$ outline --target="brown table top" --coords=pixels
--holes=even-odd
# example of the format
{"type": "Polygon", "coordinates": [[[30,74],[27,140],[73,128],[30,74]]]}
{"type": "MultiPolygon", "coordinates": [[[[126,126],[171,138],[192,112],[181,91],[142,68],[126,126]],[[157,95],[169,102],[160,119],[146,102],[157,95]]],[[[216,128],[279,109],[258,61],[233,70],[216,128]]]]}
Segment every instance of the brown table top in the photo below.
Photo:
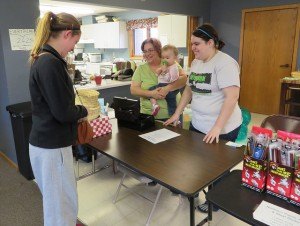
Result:
{"type": "Polygon", "coordinates": [[[201,134],[169,126],[165,127],[160,123],[156,122],[155,128],[150,129],[142,132],[122,127],[119,127],[118,133],[104,136],[95,139],[88,144],[98,151],[116,160],[150,178],[156,181],[164,186],[177,191],[186,196],[192,196],[199,192],[220,176],[226,171],[233,167],[241,161],[243,157],[243,148],[236,148],[225,145],[226,141],[221,141],[217,144],[207,144],[202,141],[204,136],[201,134]],[[157,144],[153,144],[137,136],[160,128],[166,128],[182,135],[171,139],[157,144]]]}

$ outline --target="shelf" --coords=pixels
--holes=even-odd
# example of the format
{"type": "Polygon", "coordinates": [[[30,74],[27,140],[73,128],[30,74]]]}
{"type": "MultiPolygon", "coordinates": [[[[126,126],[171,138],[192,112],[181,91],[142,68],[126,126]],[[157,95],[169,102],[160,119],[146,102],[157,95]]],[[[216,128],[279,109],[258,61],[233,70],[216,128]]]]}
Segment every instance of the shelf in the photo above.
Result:
{"type": "Polygon", "coordinates": [[[295,91],[300,91],[300,87],[294,87],[290,86],[288,89],[295,91]]]}

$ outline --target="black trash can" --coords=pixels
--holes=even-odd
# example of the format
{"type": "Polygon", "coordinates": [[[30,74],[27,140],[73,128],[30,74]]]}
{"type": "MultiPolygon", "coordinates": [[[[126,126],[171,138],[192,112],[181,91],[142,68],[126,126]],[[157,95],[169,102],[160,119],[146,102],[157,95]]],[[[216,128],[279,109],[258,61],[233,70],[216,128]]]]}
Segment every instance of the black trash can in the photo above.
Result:
{"type": "Polygon", "coordinates": [[[31,102],[24,102],[16,104],[7,106],[6,109],[10,114],[13,131],[15,146],[18,164],[19,171],[26,179],[30,180],[34,179],[34,177],[31,166],[29,155],[29,135],[31,130],[32,124],[32,117],[31,102]]]}

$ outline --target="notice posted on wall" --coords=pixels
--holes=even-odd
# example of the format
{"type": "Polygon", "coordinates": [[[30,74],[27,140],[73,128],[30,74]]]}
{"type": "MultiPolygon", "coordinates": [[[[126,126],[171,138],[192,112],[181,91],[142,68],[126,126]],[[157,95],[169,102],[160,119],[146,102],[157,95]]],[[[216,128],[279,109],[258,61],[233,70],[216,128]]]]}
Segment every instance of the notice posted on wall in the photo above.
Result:
{"type": "Polygon", "coordinates": [[[9,29],[9,34],[11,46],[11,48],[13,51],[18,50],[31,50],[33,44],[34,38],[34,29],[9,29]]]}

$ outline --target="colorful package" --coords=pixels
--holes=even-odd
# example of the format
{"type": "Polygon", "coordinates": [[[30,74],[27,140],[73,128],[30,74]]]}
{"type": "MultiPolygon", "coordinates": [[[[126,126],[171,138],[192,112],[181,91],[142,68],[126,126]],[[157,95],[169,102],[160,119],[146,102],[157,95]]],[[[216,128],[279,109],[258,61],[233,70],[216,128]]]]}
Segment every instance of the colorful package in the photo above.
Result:
{"type": "Polygon", "coordinates": [[[267,193],[268,193],[283,199],[286,200],[290,195],[292,180],[294,169],[290,167],[278,164],[278,163],[271,161],[269,163],[269,171],[267,179],[267,193]]]}
{"type": "Polygon", "coordinates": [[[267,165],[267,161],[265,160],[258,160],[248,155],[245,155],[244,158],[242,176],[242,185],[249,188],[254,190],[260,192],[264,191],[266,183],[267,165]]]}
{"type": "Polygon", "coordinates": [[[300,170],[295,170],[293,179],[292,184],[290,195],[290,202],[300,207],[300,170]]]}
{"type": "Polygon", "coordinates": [[[272,136],[272,131],[264,128],[253,126],[251,132],[250,136],[248,140],[246,151],[244,158],[242,176],[242,185],[246,187],[250,188],[259,192],[262,192],[265,188],[266,183],[267,165],[267,161],[268,145],[270,140],[272,136]]]}
{"type": "Polygon", "coordinates": [[[267,156],[267,150],[270,140],[272,136],[272,132],[271,130],[255,126],[252,127],[252,128],[247,147],[247,151],[250,156],[258,160],[265,160],[267,156]]]}

